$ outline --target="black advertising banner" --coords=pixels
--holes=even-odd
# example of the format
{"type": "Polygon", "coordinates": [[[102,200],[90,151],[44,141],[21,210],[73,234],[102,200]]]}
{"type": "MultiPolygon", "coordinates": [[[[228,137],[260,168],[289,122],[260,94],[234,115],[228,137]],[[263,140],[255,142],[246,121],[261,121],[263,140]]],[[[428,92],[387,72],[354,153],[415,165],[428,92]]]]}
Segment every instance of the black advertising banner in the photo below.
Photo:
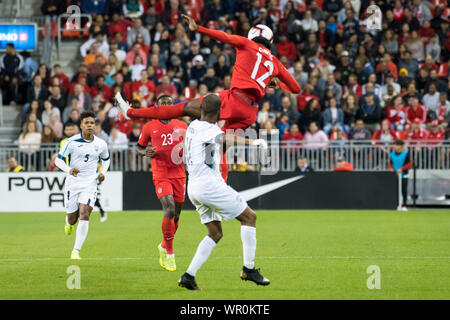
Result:
{"type": "MultiPolygon", "coordinates": [[[[398,178],[396,174],[391,172],[320,172],[304,174],[298,174],[285,172],[274,175],[260,175],[256,172],[241,173],[237,172],[231,172],[228,179],[228,183],[241,194],[244,199],[248,201],[249,205],[256,210],[261,209],[396,209],[399,201],[398,178]]],[[[160,210],[161,206],[155,192],[151,173],[128,172],[124,174],[123,191],[124,210],[160,210]]],[[[194,209],[186,194],[185,209],[194,209]]]]}

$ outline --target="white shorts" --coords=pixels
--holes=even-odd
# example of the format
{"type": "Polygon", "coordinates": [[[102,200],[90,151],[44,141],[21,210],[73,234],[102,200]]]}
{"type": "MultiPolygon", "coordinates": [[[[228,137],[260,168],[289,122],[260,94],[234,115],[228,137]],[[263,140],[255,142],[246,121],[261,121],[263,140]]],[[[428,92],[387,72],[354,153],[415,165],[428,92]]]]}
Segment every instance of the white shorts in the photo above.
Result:
{"type": "Polygon", "coordinates": [[[64,193],[65,195],[65,205],[67,213],[71,213],[76,212],[79,208],[79,204],[85,204],[89,206],[94,207],[97,197],[97,185],[91,186],[93,185],[87,186],[67,186],[66,184],[64,193]]]}
{"type": "Polygon", "coordinates": [[[239,216],[248,206],[246,202],[239,194],[239,193],[229,186],[222,180],[219,181],[215,180],[196,180],[188,182],[188,195],[191,201],[200,215],[201,223],[204,224],[214,221],[229,220],[233,219],[239,216]]]}

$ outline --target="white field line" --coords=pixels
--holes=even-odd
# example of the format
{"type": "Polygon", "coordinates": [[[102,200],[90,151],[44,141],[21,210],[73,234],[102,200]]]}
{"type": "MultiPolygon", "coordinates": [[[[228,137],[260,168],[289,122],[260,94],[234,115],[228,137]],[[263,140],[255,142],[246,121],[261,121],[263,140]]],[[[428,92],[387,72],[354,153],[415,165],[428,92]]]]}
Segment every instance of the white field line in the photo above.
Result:
{"type": "MultiPolygon", "coordinates": [[[[450,260],[450,256],[425,256],[421,257],[417,256],[348,256],[257,256],[258,260],[272,259],[289,260],[450,260]]],[[[0,262],[37,262],[70,260],[68,257],[49,257],[47,258],[43,257],[41,258],[0,258],[0,262]]],[[[82,260],[91,261],[123,261],[144,260],[155,259],[155,257],[103,257],[91,258],[82,258],[82,260]]],[[[241,256],[224,256],[222,257],[211,257],[210,260],[231,259],[238,259],[243,257],[241,256]]],[[[193,257],[181,256],[176,256],[179,258],[191,258],[193,257]]]]}

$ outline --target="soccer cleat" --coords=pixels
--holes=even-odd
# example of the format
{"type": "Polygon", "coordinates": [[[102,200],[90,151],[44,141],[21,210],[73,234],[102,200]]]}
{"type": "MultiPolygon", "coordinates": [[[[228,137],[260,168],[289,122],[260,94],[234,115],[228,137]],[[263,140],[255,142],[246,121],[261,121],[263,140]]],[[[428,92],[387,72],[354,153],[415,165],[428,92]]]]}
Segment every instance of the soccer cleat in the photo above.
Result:
{"type": "Polygon", "coordinates": [[[164,268],[169,271],[176,271],[176,266],[175,257],[172,253],[172,255],[166,255],[166,258],[164,262],[164,268]]]}
{"type": "Polygon", "coordinates": [[[199,288],[195,281],[195,277],[192,276],[187,273],[184,273],[180,279],[179,278],[178,285],[181,287],[183,287],[189,290],[201,290],[201,288],[199,288]]]}
{"type": "Polygon", "coordinates": [[[402,206],[401,211],[408,211],[408,210],[407,206],[402,206]]]}
{"type": "Polygon", "coordinates": [[[129,108],[130,110],[130,105],[124,100],[119,91],[115,96],[116,102],[117,102],[117,106],[120,111],[126,120],[130,120],[130,117],[127,116],[127,112],[129,108]]]}
{"type": "Polygon", "coordinates": [[[71,235],[72,232],[74,228],[74,225],[65,225],[65,226],[64,230],[66,235],[71,235]]]}
{"type": "Polygon", "coordinates": [[[159,244],[157,248],[158,248],[160,258],[159,261],[161,267],[164,268],[165,268],[164,263],[166,259],[166,249],[162,248],[161,244],[159,244]]]}
{"type": "Polygon", "coordinates": [[[71,255],[71,259],[76,260],[81,260],[81,258],[79,254],[80,253],[76,251],[72,251],[71,255]]]}
{"type": "Polygon", "coordinates": [[[261,269],[249,269],[244,266],[242,270],[241,269],[240,277],[242,280],[251,281],[257,284],[257,285],[261,285],[265,286],[270,284],[270,280],[261,275],[259,271],[261,269]]]}
{"type": "Polygon", "coordinates": [[[107,218],[107,214],[105,211],[103,215],[101,215],[100,220],[100,222],[105,222],[106,221],[108,217],[107,218]]]}

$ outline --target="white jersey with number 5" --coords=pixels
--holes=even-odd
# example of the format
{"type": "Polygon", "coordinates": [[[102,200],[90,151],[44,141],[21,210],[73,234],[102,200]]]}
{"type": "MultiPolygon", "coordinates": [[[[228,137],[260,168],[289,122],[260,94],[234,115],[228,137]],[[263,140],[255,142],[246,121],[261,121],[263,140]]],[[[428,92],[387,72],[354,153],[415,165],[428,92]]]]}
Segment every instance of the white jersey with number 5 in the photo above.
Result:
{"type": "Polygon", "coordinates": [[[199,120],[194,120],[189,126],[185,138],[186,165],[190,181],[201,179],[217,179],[222,180],[220,172],[220,149],[221,145],[219,141],[220,136],[224,134],[222,130],[215,124],[199,120]]]}
{"type": "Polygon", "coordinates": [[[69,167],[78,169],[80,171],[76,177],[68,175],[66,179],[66,185],[69,186],[73,185],[82,186],[96,186],[97,173],[99,160],[109,160],[109,153],[107,145],[105,141],[95,136],[92,141],[87,141],[82,138],[81,134],[77,134],[67,140],[58,154],[58,158],[64,160],[69,157],[69,167]]]}

